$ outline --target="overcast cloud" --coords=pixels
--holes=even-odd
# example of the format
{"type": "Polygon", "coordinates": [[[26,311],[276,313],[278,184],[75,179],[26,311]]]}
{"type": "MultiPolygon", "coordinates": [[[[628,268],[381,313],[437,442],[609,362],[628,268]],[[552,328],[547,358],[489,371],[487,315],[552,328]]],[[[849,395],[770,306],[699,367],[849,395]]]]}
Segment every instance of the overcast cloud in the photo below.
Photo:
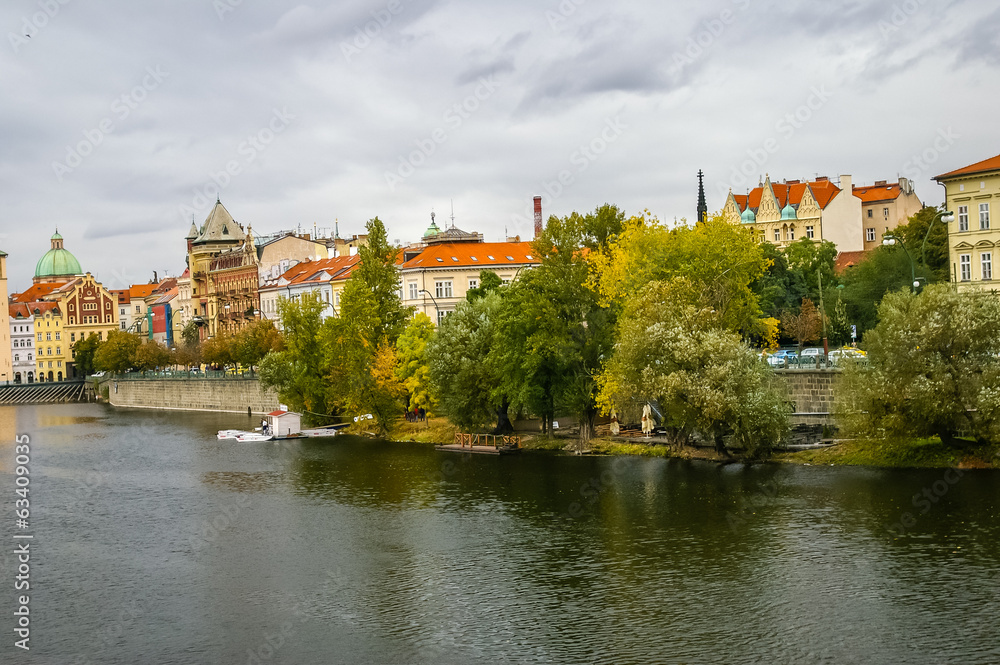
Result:
{"type": "Polygon", "coordinates": [[[498,241],[505,233],[530,235],[530,197],[542,194],[545,215],[587,211],[609,201],[634,214],[647,208],[664,220],[695,216],[697,170],[705,170],[709,209],[719,210],[730,187],[741,193],[768,173],[775,179],[852,174],[855,184],[911,176],[924,203],[939,204],[943,193],[930,177],[1000,153],[1000,125],[997,121],[1000,9],[982,0],[875,2],[729,0],[683,3],[565,0],[561,2],[390,0],[327,3],[238,0],[147,2],[60,0],[7,0],[0,9],[4,45],[0,46],[0,249],[7,251],[12,292],[25,289],[56,225],[82,266],[112,288],[184,269],[184,240],[193,214],[200,225],[218,194],[236,219],[260,233],[301,226],[331,228],[338,219],[341,234],[363,233],[365,221],[378,214],[395,240],[416,241],[436,210],[439,223],[454,211],[456,225],[498,241]]]}

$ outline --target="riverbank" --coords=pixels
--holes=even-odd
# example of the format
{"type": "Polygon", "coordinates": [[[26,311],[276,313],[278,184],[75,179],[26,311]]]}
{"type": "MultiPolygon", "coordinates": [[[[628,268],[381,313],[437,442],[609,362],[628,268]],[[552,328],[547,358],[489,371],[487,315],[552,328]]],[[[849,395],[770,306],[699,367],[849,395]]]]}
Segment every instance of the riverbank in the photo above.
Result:
{"type": "MultiPolygon", "coordinates": [[[[890,468],[1000,468],[1000,444],[981,446],[973,444],[959,448],[944,445],[937,437],[915,441],[893,440],[841,440],[828,447],[794,452],[777,451],[768,462],[809,465],[860,466],[890,468]]],[[[666,458],[691,459],[720,462],[731,462],[735,460],[719,455],[713,448],[692,446],[670,447],[658,439],[632,439],[597,437],[583,445],[581,453],[591,455],[623,455],[666,458]]],[[[389,436],[394,440],[430,444],[451,443],[458,428],[443,418],[432,418],[430,423],[398,422],[389,436]]],[[[550,451],[577,452],[581,442],[578,437],[562,433],[552,437],[522,433],[522,448],[526,451],[550,451]]]]}

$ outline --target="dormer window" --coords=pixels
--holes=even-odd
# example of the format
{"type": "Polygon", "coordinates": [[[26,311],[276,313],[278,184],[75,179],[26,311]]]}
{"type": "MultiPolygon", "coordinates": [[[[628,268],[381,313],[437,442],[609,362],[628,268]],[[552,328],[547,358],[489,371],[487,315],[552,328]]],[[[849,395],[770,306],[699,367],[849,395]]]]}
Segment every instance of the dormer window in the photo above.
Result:
{"type": "Polygon", "coordinates": [[[477,262],[478,262],[478,258],[474,256],[472,256],[471,259],[472,261],[477,262]]]}
{"type": "Polygon", "coordinates": [[[437,257],[437,261],[439,262],[443,262],[444,260],[443,258],[439,257],[437,257]]]}
{"type": "Polygon", "coordinates": [[[511,256],[506,256],[507,260],[512,261],[514,261],[514,258],[511,256]]]}
{"type": "Polygon", "coordinates": [[[451,257],[453,261],[454,262],[458,262],[458,258],[453,256],[454,257],[451,257]]]}
{"type": "Polygon", "coordinates": [[[496,261],[495,260],[494,256],[490,255],[488,255],[488,259],[492,261],[496,261]]]}

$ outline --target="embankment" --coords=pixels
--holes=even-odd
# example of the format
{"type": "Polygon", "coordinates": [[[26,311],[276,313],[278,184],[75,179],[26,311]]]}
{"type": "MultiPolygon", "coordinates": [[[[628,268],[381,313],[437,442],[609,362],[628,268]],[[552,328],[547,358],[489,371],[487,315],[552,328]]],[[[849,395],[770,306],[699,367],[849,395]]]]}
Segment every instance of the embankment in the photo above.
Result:
{"type": "Polygon", "coordinates": [[[228,378],[224,379],[208,378],[134,378],[116,379],[112,378],[102,383],[102,389],[107,388],[108,402],[117,407],[244,413],[249,412],[257,414],[270,412],[278,408],[279,400],[275,391],[264,389],[256,378],[228,378]]]}

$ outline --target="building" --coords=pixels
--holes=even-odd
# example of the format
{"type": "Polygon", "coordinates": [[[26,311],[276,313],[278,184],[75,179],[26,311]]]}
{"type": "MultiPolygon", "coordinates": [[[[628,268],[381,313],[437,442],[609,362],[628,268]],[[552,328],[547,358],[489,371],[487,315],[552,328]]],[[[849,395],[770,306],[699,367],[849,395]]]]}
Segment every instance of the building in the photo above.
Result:
{"type": "Polygon", "coordinates": [[[955,218],[949,225],[949,254],[953,281],[957,283],[959,289],[977,288],[994,290],[999,287],[993,269],[993,259],[1000,246],[1000,231],[992,219],[993,203],[1000,201],[1000,155],[939,175],[933,178],[945,188],[945,208],[954,214],[955,218]]]}
{"type": "Polygon", "coordinates": [[[256,318],[259,307],[259,280],[257,255],[252,233],[249,227],[246,231],[233,218],[218,199],[201,228],[192,225],[186,238],[188,250],[188,267],[190,271],[192,319],[200,325],[201,340],[220,334],[233,334],[256,318]]]}
{"type": "Polygon", "coordinates": [[[73,363],[74,357],[73,344],[94,334],[102,341],[106,340],[111,331],[120,329],[118,302],[116,295],[103,287],[89,272],[82,277],[77,278],[54,291],[45,297],[45,301],[58,303],[58,309],[62,313],[61,326],[61,346],[58,350],[65,361],[64,378],[76,378],[76,373],[73,363]]]}
{"type": "Polygon", "coordinates": [[[923,205],[913,188],[912,182],[901,176],[896,183],[891,184],[884,180],[876,181],[872,186],[853,186],[853,195],[860,199],[862,204],[862,223],[864,230],[864,250],[870,250],[880,245],[884,234],[907,222],[909,218],[921,210],[923,205]]]}
{"type": "Polygon", "coordinates": [[[59,306],[59,302],[50,302],[40,301],[27,304],[34,315],[34,325],[37,368],[37,379],[41,382],[61,381],[66,377],[68,354],[67,340],[63,336],[63,313],[59,306]]]}
{"type": "Polygon", "coordinates": [[[404,261],[400,268],[402,302],[406,306],[414,306],[416,310],[425,313],[435,322],[439,322],[465,298],[468,290],[479,287],[480,270],[494,271],[505,285],[514,281],[521,270],[539,264],[539,260],[535,257],[530,243],[520,242],[487,243],[483,242],[432,243],[421,250],[408,251],[404,253],[404,261]]]}
{"type": "Polygon", "coordinates": [[[35,356],[34,310],[27,303],[13,303],[8,306],[10,325],[10,333],[12,353],[13,379],[14,383],[34,383],[36,375],[35,356]]]}
{"type": "Polygon", "coordinates": [[[193,318],[191,295],[191,283],[190,270],[187,268],[177,280],[177,296],[174,302],[174,316],[176,321],[179,322],[179,328],[183,329],[193,318]]]}
{"type": "Polygon", "coordinates": [[[339,311],[341,294],[349,278],[359,263],[359,256],[355,254],[314,261],[304,261],[294,265],[281,275],[275,283],[260,288],[261,316],[273,320],[280,328],[280,318],[278,310],[278,301],[282,298],[293,301],[298,300],[304,293],[314,293],[330,307],[324,307],[322,314],[323,318],[335,314],[339,311]]]}
{"type": "Polygon", "coordinates": [[[297,235],[290,231],[280,235],[266,238],[257,244],[259,283],[261,287],[275,284],[280,276],[296,263],[308,260],[313,261],[325,259],[331,256],[331,251],[325,242],[314,240],[309,234],[297,235]]]}
{"type": "Polygon", "coordinates": [[[15,381],[15,374],[13,357],[12,336],[13,330],[10,318],[9,302],[7,284],[8,280],[6,262],[7,254],[0,249],[0,384],[15,381]]]}
{"type": "Polygon", "coordinates": [[[130,312],[131,308],[130,298],[128,289],[116,289],[109,291],[116,297],[119,324],[121,330],[127,330],[132,324],[133,320],[130,312]]]}
{"type": "Polygon", "coordinates": [[[83,276],[80,264],[73,254],[64,248],[64,240],[57,230],[50,238],[51,248],[37,261],[33,284],[48,283],[64,283],[75,277],[83,276]]]}
{"type": "Polygon", "coordinates": [[[150,315],[147,301],[157,287],[157,283],[131,285],[128,290],[129,314],[131,321],[126,330],[140,335],[149,336],[150,315]]]}
{"type": "Polygon", "coordinates": [[[744,195],[737,195],[730,192],[722,212],[726,220],[752,230],[758,240],[770,242],[782,248],[798,239],[807,238],[819,241],[826,240],[833,242],[840,251],[859,251],[864,248],[862,226],[861,199],[844,193],[853,191],[851,175],[841,175],[839,187],[826,177],[820,177],[811,182],[795,180],[773,184],[767,176],[764,183],[744,195]]]}
{"type": "Polygon", "coordinates": [[[173,348],[176,344],[176,339],[180,334],[183,327],[180,318],[175,316],[173,306],[179,290],[176,284],[176,280],[164,280],[174,285],[163,291],[158,290],[153,301],[148,307],[151,314],[150,339],[167,348],[173,348]]]}

